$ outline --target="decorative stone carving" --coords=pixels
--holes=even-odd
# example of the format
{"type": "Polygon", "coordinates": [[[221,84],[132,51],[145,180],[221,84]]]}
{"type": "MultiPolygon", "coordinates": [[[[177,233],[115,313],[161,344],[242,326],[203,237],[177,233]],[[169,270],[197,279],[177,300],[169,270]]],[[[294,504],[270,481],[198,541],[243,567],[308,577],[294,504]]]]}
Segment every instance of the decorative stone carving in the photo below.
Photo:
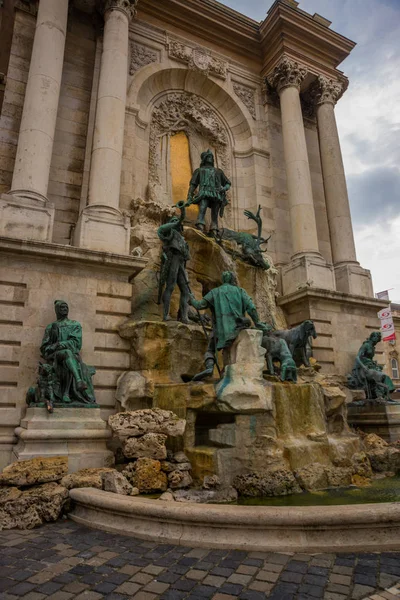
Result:
{"type": "Polygon", "coordinates": [[[183,62],[188,63],[189,68],[201,72],[207,76],[212,75],[224,79],[227,77],[227,67],[226,63],[210,54],[205,48],[199,47],[192,48],[174,40],[169,42],[168,47],[168,53],[169,57],[183,62]]]}
{"type": "Polygon", "coordinates": [[[310,92],[313,97],[315,104],[317,105],[325,103],[331,103],[335,105],[348,87],[348,80],[341,81],[324,77],[320,75],[310,88],[310,92]]]}
{"type": "Polygon", "coordinates": [[[307,69],[295,61],[284,55],[272,72],[267,78],[267,82],[272,88],[276,88],[279,93],[284,87],[296,87],[299,91],[301,85],[307,74],[307,69]]]}
{"type": "Polygon", "coordinates": [[[149,169],[149,201],[158,202],[157,190],[161,187],[160,171],[162,162],[160,154],[160,138],[165,135],[183,131],[189,136],[199,136],[206,138],[208,143],[216,150],[219,161],[219,166],[229,177],[230,167],[228,135],[222,122],[215,112],[200,98],[194,94],[184,93],[171,93],[164,97],[153,111],[150,134],[149,169]]]}
{"type": "Polygon", "coordinates": [[[145,66],[149,64],[154,63],[159,61],[159,57],[158,52],[147,46],[140,44],[136,43],[132,43],[130,49],[130,75],[134,75],[136,71],[145,66]]]}
{"type": "Polygon", "coordinates": [[[242,101],[248,109],[253,118],[256,119],[255,95],[255,91],[253,88],[240,84],[236,82],[233,82],[233,87],[236,94],[242,101]]]}
{"type": "Polygon", "coordinates": [[[104,14],[111,10],[118,10],[126,14],[129,20],[134,18],[136,14],[136,7],[139,0],[105,0],[102,3],[101,10],[104,14]]]}

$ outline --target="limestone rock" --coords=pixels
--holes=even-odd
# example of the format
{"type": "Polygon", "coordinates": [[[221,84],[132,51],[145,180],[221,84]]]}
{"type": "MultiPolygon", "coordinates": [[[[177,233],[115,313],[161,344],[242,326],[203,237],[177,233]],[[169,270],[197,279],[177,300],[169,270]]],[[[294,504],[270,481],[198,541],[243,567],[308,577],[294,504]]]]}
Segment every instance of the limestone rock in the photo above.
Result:
{"type": "Polygon", "coordinates": [[[139,372],[135,371],[130,371],[122,374],[119,378],[117,384],[116,400],[120,402],[122,408],[127,411],[135,411],[151,404],[154,392],[154,383],[150,381],[139,372]]]}
{"type": "Polygon", "coordinates": [[[319,463],[315,463],[304,467],[295,472],[296,478],[300,486],[304,489],[309,491],[326,489],[328,486],[328,478],[326,473],[325,466],[319,463]]]}
{"type": "Polygon", "coordinates": [[[21,496],[22,492],[18,488],[14,487],[3,487],[5,488],[0,488],[0,506],[6,503],[17,499],[21,496]]]}
{"type": "Polygon", "coordinates": [[[91,487],[98,489],[102,489],[102,473],[112,471],[114,470],[110,468],[89,468],[87,469],[83,469],[74,473],[69,474],[62,478],[61,484],[68,489],[91,487]]]}
{"type": "Polygon", "coordinates": [[[185,430],[186,422],[171,411],[156,408],[154,409],[146,409],[129,412],[124,412],[118,413],[109,417],[109,424],[114,433],[122,438],[131,437],[137,437],[149,433],[156,433],[174,437],[183,435],[185,430]]]}
{"type": "Polygon", "coordinates": [[[68,495],[68,490],[54,481],[40,486],[36,486],[22,492],[18,496],[15,491],[9,496],[9,500],[0,505],[0,530],[16,528],[21,529],[30,529],[45,522],[56,521],[59,517],[68,495]]]}
{"type": "Polygon", "coordinates": [[[366,487],[370,485],[371,483],[371,479],[356,474],[352,476],[352,484],[357,486],[358,487],[366,487]]]}
{"type": "Polygon", "coordinates": [[[391,446],[384,440],[376,434],[368,434],[362,439],[366,454],[370,462],[373,471],[380,472],[392,472],[397,473],[400,469],[400,449],[391,446]]]}
{"type": "Polygon", "coordinates": [[[352,459],[352,463],[353,475],[369,479],[372,477],[372,471],[371,464],[367,456],[364,452],[360,452],[353,455],[352,459]]]}
{"type": "Polygon", "coordinates": [[[255,472],[244,475],[240,475],[235,477],[233,484],[240,496],[257,497],[269,497],[287,495],[298,493],[302,491],[292,472],[285,469],[279,469],[274,471],[255,472]]]}
{"type": "Polygon", "coordinates": [[[148,433],[138,438],[133,437],[129,438],[123,442],[123,453],[128,458],[142,458],[144,457],[159,460],[164,460],[167,456],[167,452],[165,444],[167,437],[166,435],[154,433],[148,433]]]}
{"type": "Polygon", "coordinates": [[[352,468],[327,466],[325,469],[328,481],[328,487],[345,487],[351,485],[352,481],[352,468]]]}
{"type": "Polygon", "coordinates": [[[162,494],[159,498],[159,500],[164,501],[175,501],[174,495],[173,495],[172,491],[168,490],[162,494]]]}
{"type": "Polygon", "coordinates": [[[115,470],[111,471],[103,472],[101,475],[103,486],[104,491],[107,491],[122,495],[136,495],[133,487],[124,476],[124,475],[115,470]]]}
{"type": "Polygon", "coordinates": [[[39,457],[32,459],[13,463],[5,468],[0,476],[0,485],[21,486],[28,486],[43,483],[59,481],[68,473],[68,458],[63,456],[58,456],[54,457],[39,457]]]}
{"type": "Polygon", "coordinates": [[[180,471],[176,470],[169,474],[168,477],[169,487],[172,489],[176,489],[187,488],[194,482],[188,471],[180,471]]]}
{"type": "Polygon", "coordinates": [[[165,473],[170,473],[174,471],[190,471],[192,467],[190,462],[184,463],[174,463],[167,461],[162,461],[161,466],[162,471],[167,472],[165,473]]]}
{"type": "Polygon", "coordinates": [[[196,489],[184,489],[176,490],[173,494],[175,501],[179,502],[213,504],[224,504],[237,501],[238,493],[234,487],[229,486],[214,490],[196,489]]]}
{"type": "Polygon", "coordinates": [[[208,475],[204,476],[202,488],[206,490],[215,489],[219,488],[221,486],[221,482],[218,476],[216,475],[208,475]]]}
{"type": "Polygon", "coordinates": [[[163,492],[167,490],[167,475],[161,471],[161,465],[159,461],[148,458],[139,458],[136,463],[136,467],[134,473],[131,478],[133,485],[138,488],[141,493],[146,493],[163,492]]]}
{"type": "Polygon", "coordinates": [[[190,462],[189,459],[183,451],[179,451],[173,454],[173,461],[177,463],[188,463],[190,462]]]}

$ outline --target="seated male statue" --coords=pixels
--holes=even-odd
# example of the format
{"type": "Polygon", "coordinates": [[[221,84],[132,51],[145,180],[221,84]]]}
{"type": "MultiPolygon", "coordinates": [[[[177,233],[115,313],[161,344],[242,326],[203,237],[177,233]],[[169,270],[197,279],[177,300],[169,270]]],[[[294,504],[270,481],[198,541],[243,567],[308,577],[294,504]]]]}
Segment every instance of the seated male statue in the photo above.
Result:
{"type": "Polygon", "coordinates": [[[244,289],[238,286],[235,273],[227,271],[222,274],[222,285],[213,289],[199,301],[191,294],[188,302],[198,310],[211,309],[213,320],[213,331],[205,357],[205,363],[206,369],[194,377],[192,381],[200,381],[212,375],[216,361],[216,352],[230,346],[238,336],[241,330],[251,328],[251,321],[245,316],[248,314],[257,328],[267,331],[271,328],[260,321],[256,308],[251,298],[244,289]]]}
{"type": "Polygon", "coordinates": [[[82,347],[82,328],[80,322],[68,319],[69,309],[67,302],[57,299],[54,304],[57,320],[49,324],[46,328],[40,349],[41,355],[45,362],[41,364],[39,370],[38,389],[30,388],[27,398],[28,404],[45,401],[50,413],[54,402],[67,405],[72,403],[85,404],[96,404],[91,378],[95,374],[95,369],[84,364],[79,354],[82,347]]]}

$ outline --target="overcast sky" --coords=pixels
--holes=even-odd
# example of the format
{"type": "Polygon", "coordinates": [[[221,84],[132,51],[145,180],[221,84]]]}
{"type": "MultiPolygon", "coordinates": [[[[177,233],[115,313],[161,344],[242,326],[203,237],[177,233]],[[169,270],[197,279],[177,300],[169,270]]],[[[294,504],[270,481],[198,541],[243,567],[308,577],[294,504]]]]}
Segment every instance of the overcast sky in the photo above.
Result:
{"type": "MultiPolygon", "coordinates": [[[[301,0],[299,7],[311,14],[318,13],[332,21],[332,29],[357,42],[357,46],[339,68],[350,78],[350,86],[335,108],[347,178],[358,259],[362,266],[372,271],[375,292],[391,288],[390,296],[393,301],[400,302],[400,0],[301,0]]],[[[223,3],[259,21],[264,19],[273,0],[223,0],[223,3]]]]}

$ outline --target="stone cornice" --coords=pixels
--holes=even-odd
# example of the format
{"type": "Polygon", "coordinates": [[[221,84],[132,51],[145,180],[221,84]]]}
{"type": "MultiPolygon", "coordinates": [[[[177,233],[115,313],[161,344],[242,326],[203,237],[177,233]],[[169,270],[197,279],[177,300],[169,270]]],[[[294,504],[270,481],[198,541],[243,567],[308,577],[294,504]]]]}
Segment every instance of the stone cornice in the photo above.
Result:
{"type": "Polygon", "coordinates": [[[284,55],[280,60],[273,70],[272,73],[267,76],[267,81],[271,88],[276,89],[279,94],[282,89],[288,87],[295,87],[299,90],[307,74],[307,69],[295,61],[284,55]]]}
{"type": "Polygon", "coordinates": [[[149,259],[104,252],[94,251],[87,249],[71,246],[28,240],[21,240],[12,238],[0,237],[0,254],[5,255],[23,256],[24,260],[39,260],[48,263],[62,263],[68,265],[71,269],[81,267],[89,271],[93,270],[110,271],[124,275],[130,280],[143,270],[149,259]]]}
{"type": "Polygon", "coordinates": [[[337,67],[350,53],[354,47],[355,43],[332,30],[318,19],[294,6],[295,3],[289,3],[282,0],[277,0],[269,11],[266,19],[260,25],[260,43],[262,48],[263,62],[263,68],[262,75],[268,75],[276,65],[280,58],[285,53],[306,66],[310,73],[317,75],[322,74],[328,77],[338,77],[337,67]]]}
{"type": "Polygon", "coordinates": [[[298,303],[306,298],[309,299],[317,299],[340,303],[346,302],[348,304],[371,308],[377,311],[388,306],[388,302],[370,297],[359,296],[336,291],[320,289],[318,288],[302,288],[290,294],[278,298],[277,305],[284,307],[291,304],[298,303]]]}

